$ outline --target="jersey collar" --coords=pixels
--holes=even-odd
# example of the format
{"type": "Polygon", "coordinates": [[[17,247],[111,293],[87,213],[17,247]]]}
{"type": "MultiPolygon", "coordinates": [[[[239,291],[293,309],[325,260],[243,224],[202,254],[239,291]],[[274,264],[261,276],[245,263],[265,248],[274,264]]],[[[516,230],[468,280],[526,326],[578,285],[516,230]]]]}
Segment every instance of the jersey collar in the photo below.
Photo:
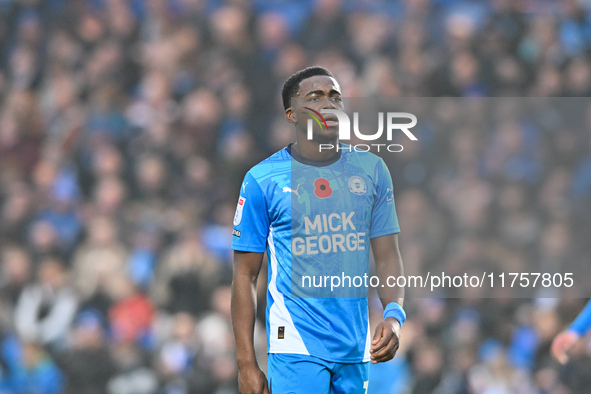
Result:
{"type": "Polygon", "coordinates": [[[336,155],[328,160],[318,161],[309,159],[302,156],[295,151],[292,147],[293,143],[290,143],[286,148],[287,151],[293,159],[303,164],[310,165],[318,167],[322,167],[330,165],[339,161],[341,156],[341,152],[342,151],[338,150],[336,155]]]}

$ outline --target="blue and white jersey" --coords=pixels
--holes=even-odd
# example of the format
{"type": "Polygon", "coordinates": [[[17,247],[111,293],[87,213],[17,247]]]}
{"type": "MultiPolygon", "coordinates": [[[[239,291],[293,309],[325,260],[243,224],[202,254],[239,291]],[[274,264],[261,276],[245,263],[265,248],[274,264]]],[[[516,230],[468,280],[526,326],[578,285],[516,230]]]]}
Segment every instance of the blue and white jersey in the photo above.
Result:
{"type": "Polygon", "coordinates": [[[352,363],[369,361],[370,338],[368,313],[367,282],[360,286],[359,281],[368,274],[370,239],[399,232],[391,176],[383,160],[372,153],[349,151],[347,145],[341,145],[344,149],[334,159],[321,163],[304,159],[288,146],[252,168],[244,178],[235,215],[232,246],[234,250],[261,253],[267,251],[269,267],[266,316],[268,352],[312,355],[331,362],[352,363]],[[322,278],[338,276],[342,286],[334,288],[322,278]]]}

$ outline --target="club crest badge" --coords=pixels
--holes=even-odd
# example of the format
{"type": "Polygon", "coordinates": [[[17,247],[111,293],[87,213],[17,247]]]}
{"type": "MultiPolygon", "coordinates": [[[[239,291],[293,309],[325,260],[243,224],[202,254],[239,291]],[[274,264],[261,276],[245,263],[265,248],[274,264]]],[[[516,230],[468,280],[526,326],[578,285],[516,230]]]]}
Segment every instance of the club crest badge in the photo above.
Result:
{"type": "Polygon", "coordinates": [[[348,181],[348,185],[350,192],[356,195],[362,195],[366,193],[367,191],[367,185],[365,181],[362,177],[358,176],[351,176],[348,181]]]}

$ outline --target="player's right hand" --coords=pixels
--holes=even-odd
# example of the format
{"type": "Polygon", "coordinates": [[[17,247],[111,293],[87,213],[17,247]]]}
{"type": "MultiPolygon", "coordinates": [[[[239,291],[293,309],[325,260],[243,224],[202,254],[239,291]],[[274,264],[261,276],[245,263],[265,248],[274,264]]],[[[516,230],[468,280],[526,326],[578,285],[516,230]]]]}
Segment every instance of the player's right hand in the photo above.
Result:
{"type": "Polygon", "coordinates": [[[567,330],[562,332],[556,336],[552,343],[551,350],[552,354],[556,360],[563,364],[567,363],[569,358],[567,353],[580,338],[580,336],[574,331],[567,330]]]}
{"type": "Polygon", "coordinates": [[[267,379],[263,371],[256,365],[252,365],[252,366],[240,368],[238,376],[239,388],[239,393],[244,394],[269,394],[268,387],[267,379]]]}

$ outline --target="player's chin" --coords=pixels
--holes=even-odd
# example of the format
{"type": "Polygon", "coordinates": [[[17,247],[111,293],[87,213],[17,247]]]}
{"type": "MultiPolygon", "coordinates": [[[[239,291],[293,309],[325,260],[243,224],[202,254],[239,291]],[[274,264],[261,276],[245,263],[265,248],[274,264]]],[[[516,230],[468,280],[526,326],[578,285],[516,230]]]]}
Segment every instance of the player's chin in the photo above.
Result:
{"type": "Polygon", "coordinates": [[[324,131],[320,133],[316,133],[314,136],[314,141],[321,144],[327,144],[336,142],[338,138],[338,130],[334,131],[328,130],[329,131],[324,131]]]}

